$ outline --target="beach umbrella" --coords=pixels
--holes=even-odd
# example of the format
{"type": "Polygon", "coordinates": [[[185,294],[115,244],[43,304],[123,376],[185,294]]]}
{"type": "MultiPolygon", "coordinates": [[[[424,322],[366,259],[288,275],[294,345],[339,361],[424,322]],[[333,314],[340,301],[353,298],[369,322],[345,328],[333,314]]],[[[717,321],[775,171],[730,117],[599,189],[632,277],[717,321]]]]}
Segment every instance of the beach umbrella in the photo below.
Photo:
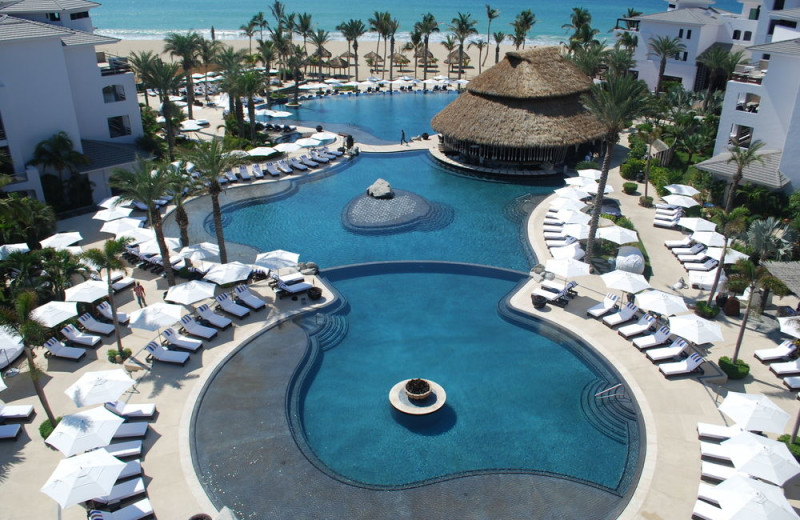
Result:
{"type": "Polygon", "coordinates": [[[565,183],[570,186],[574,186],[580,188],[594,184],[596,185],[596,182],[590,179],[579,177],[571,177],[566,179],[565,178],[565,183]]]}
{"type": "Polygon", "coordinates": [[[607,288],[619,290],[630,293],[636,293],[652,287],[642,275],[619,270],[615,270],[600,276],[607,288]]]}
{"type": "Polygon", "coordinates": [[[700,191],[691,186],[687,185],[679,184],[672,184],[664,187],[674,195],[681,195],[691,197],[700,193],[700,191]]]}
{"type": "Polygon", "coordinates": [[[79,407],[115,401],[136,383],[121,367],[113,370],[94,371],[85,373],[74,383],[65,390],[65,394],[79,407]]]}
{"type": "Polygon", "coordinates": [[[698,242],[707,246],[719,247],[723,247],[726,243],[726,237],[719,233],[712,231],[703,231],[699,232],[696,232],[691,235],[692,240],[698,242]]]}
{"type": "Polygon", "coordinates": [[[0,327],[0,356],[2,356],[2,360],[0,360],[0,368],[4,368],[19,355],[24,347],[21,337],[11,329],[6,327],[0,327]]]}
{"type": "Polygon", "coordinates": [[[65,415],[45,441],[46,443],[62,452],[66,457],[108,445],[114,435],[124,419],[109,411],[103,406],[69,415],[65,415]]]}
{"type": "Polygon", "coordinates": [[[302,138],[295,141],[295,145],[296,144],[302,147],[316,147],[321,145],[321,142],[319,140],[310,138],[302,138]]]}
{"type": "Polygon", "coordinates": [[[15,252],[24,253],[31,251],[26,243],[16,243],[14,244],[5,244],[0,247],[0,260],[4,260],[8,258],[9,255],[15,252]]]}
{"type": "Polygon", "coordinates": [[[762,394],[751,394],[729,391],[722,403],[718,407],[720,411],[729,417],[738,425],[744,429],[750,431],[769,432],[782,434],[790,415],[778,406],[766,396],[762,394]]]}
{"type": "Polygon", "coordinates": [[[211,283],[195,280],[171,287],[168,291],[164,299],[173,302],[186,305],[189,305],[201,300],[214,297],[216,286],[211,283]]]}
{"type": "Polygon", "coordinates": [[[51,301],[35,309],[31,312],[31,318],[39,322],[47,328],[52,328],[67,320],[77,316],[77,304],[74,302],[51,301]]]}
{"type": "Polygon", "coordinates": [[[563,209],[559,210],[555,217],[559,220],[566,224],[587,224],[591,221],[591,216],[587,214],[578,211],[568,210],[563,209]]]}
{"type": "Polygon", "coordinates": [[[572,258],[580,260],[585,256],[585,251],[580,247],[579,243],[575,242],[567,246],[550,248],[550,252],[553,258],[572,258]]]}
{"type": "Polygon", "coordinates": [[[133,229],[140,228],[143,223],[142,220],[134,218],[123,217],[112,221],[105,222],[100,229],[99,231],[116,235],[128,230],[133,229]]]}
{"type": "Polygon", "coordinates": [[[721,329],[718,324],[705,319],[693,314],[669,317],[669,325],[672,332],[677,335],[695,344],[702,344],[723,340],[721,329]]]}
{"type": "Polygon", "coordinates": [[[193,261],[197,260],[200,261],[204,260],[217,259],[219,255],[219,248],[216,244],[208,242],[203,242],[185,247],[178,251],[180,255],[193,261]]]}
{"type": "Polygon", "coordinates": [[[123,201],[120,196],[113,196],[105,199],[98,204],[99,207],[106,208],[110,208],[118,206],[126,206],[130,203],[127,201],[123,201]]]}
{"type": "Polygon", "coordinates": [[[65,290],[65,301],[92,303],[104,297],[108,296],[108,288],[107,283],[94,280],[88,280],[77,285],[70,287],[65,290]]]}
{"type": "Polygon", "coordinates": [[[565,279],[581,276],[585,276],[590,274],[590,265],[582,262],[573,258],[567,258],[555,259],[548,259],[545,265],[545,270],[565,279]]]}
{"type": "Polygon", "coordinates": [[[691,217],[683,217],[678,220],[678,225],[695,232],[708,231],[716,231],[716,224],[703,218],[691,217]]]}
{"type": "Polygon", "coordinates": [[[594,181],[598,181],[602,176],[602,171],[595,169],[585,169],[581,170],[577,170],[578,175],[579,177],[589,179],[594,181]]]}
{"type": "Polygon", "coordinates": [[[782,486],[785,482],[800,473],[800,466],[785,443],[767,438],[744,430],[720,444],[729,450],[729,454],[735,468],[739,471],[760,479],[782,486]]]}
{"type": "Polygon", "coordinates": [[[254,264],[272,270],[277,270],[288,267],[293,267],[297,265],[299,260],[299,254],[283,250],[275,250],[268,252],[259,254],[256,256],[254,264]]]}
{"type": "Polygon", "coordinates": [[[301,149],[303,147],[295,143],[280,143],[272,147],[277,151],[284,153],[289,153],[294,152],[301,149]]]}
{"type": "Polygon", "coordinates": [[[83,238],[79,232],[65,232],[63,233],[57,233],[40,241],[41,248],[48,248],[61,249],[74,244],[83,238]]]}
{"type": "Polygon", "coordinates": [[[424,85],[431,86],[439,86],[442,84],[442,80],[434,79],[430,78],[428,79],[427,79],[422,82],[424,85]]]}
{"type": "Polygon", "coordinates": [[[723,248],[719,247],[708,247],[705,253],[708,257],[721,261],[724,264],[734,264],[740,260],[745,259],[749,259],[749,256],[731,248],[727,248],[724,259],[722,259],[723,248]]]}
{"type": "Polygon", "coordinates": [[[238,281],[247,279],[252,271],[252,266],[238,262],[231,262],[226,264],[219,264],[215,265],[205,274],[204,278],[220,285],[224,285],[238,281]]]}
{"type": "Polygon", "coordinates": [[[800,339],[800,318],[796,317],[782,317],[778,319],[780,327],[780,331],[784,333],[794,337],[800,339]]]}
{"type": "Polygon", "coordinates": [[[636,295],[636,301],[639,307],[665,316],[673,315],[682,312],[689,311],[682,297],[657,290],[650,290],[636,295]]]}
{"type": "MultiPolygon", "coordinates": [[[[156,254],[161,254],[157,238],[139,244],[139,253],[143,255],[156,254]]],[[[181,248],[181,244],[179,238],[165,237],[165,241],[167,249],[172,250],[176,250],[181,248]]]]}
{"type": "Polygon", "coordinates": [[[598,228],[596,237],[611,241],[618,244],[626,244],[636,242],[639,240],[637,232],[629,229],[615,225],[610,227],[598,228]]]}
{"type": "Polygon", "coordinates": [[[133,212],[133,208],[115,207],[106,209],[100,210],[95,213],[92,218],[98,220],[106,221],[111,221],[125,217],[127,217],[133,212]]]}
{"type": "Polygon", "coordinates": [[[147,228],[132,228],[123,230],[116,234],[117,239],[125,237],[131,239],[131,244],[139,244],[141,243],[155,240],[155,234],[154,230],[147,228]]]}
{"type": "Polygon", "coordinates": [[[575,211],[579,211],[587,206],[585,203],[578,200],[567,198],[562,197],[558,197],[550,203],[550,208],[553,209],[559,210],[563,209],[575,211]]]}
{"type": "MultiPolygon", "coordinates": [[[[599,184],[597,183],[591,182],[585,185],[584,185],[582,189],[587,192],[591,194],[597,194],[599,190],[599,184]]],[[[608,194],[615,191],[611,185],[607,184],[604,188],[604,194],[608,194]]]]}
{"type": "Polygon", "coordinates": [[[95,498],[107,496],[111,491],[126,464],[104,450],[96,450],[91,452],[62,460],[41,489],[43,493],[47,495],[64,508],[95,498]]]}
{"type": "Polygon", "coordinates": [[[589,198],[591,195],[586,191],[574,187],[568,186],[561,188],[557,189],[553,192],[561,197],[568,198],[576,200],[581,200],[589,198]]]}
{"type": "Polygon", "coordinates": [[[700,204],[695,200],[690,197],[683,195],[668,195],[661,198],[670,205],[685,207],[683,208],[689,208],[700,204]]]}
{"type": "Polygon", "coordinates": [[[320,141],[323,144],[329,144],[333,142],[337,139],[338,135],[330,132],[318,132],[311,135],[310,138],[320,141]]]}
{"type": "Polygon", "coordinates": [[[179,321],[182,313],[182,309],[179,305],[175,305],[159,302],[137,310],[131,313],[130,318],[129,327],[152,331],[156,331],[164,327],[168,327],[179,321]]]}
{"type": "Polygon", "coordinates": [[[257,147],[248,151],[249,156],[268,156],[278,152],[274,148],[270,147],[257,147]]]}
{"type": "Polygon", "coordinates": [[[750,478],[743,473],[737,473],[713,487],[713,498],[717,500],[723,512],[723,517],[727,520],[795,520],[799,518],[785,496],[783,489],[777,486],[750,478]]]}
{"type": "Polygon", "coordinates": [[[575,223],[576,224],[566,224],[561,228],[566,235],[571,236],[579,240],[584,240],[588,238],[590,229],[588,225],[575,223]]]}
{"type": "Polygon", "coordinates": [[[277,118],[285,118],[289,117],[293,115],[291,112],[285,111],[273,111],[270,117],[277,118]]]}

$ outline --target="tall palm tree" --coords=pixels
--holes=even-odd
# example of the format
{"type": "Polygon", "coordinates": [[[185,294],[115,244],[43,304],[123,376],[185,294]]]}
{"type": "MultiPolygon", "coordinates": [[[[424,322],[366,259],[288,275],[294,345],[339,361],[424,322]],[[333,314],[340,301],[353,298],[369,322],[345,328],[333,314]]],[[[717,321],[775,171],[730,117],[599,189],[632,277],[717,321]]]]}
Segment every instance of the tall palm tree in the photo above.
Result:
{"type": "Polygon", "coordinates": [[[513,40],[516,49],[519,49],[520,45],[524,49],[528,34],[528,33],[533,27],[537,21],[533,13],[529,8],[519,13],[511,24],[514,29],[513,40]]]}
{"type": "Polygon", "coordinates": [[[198,142],[194,149],[186,152],[184,159],[193,162],[199,175],[198,186],[200,193],[209,195],[212,203],[212,212],[217,242],[220,252],[221,263],[227,263],[228,259],[225,244],[219,196],[223,189],[219,179],[225,172],[243,163],[243,158],[236,154],[230,154],[228,149],[220,138],[198,142]]]}
{"type": "Polygon", "coordinates": [[[183,248],[190,245],[188,232],[189,222],[189,217],[185,207],[185,202],[196,193],[198,188],[196,180],[190,175],[185,172],[182,164],[178,167],[170,167],[167,172],[168,182],[168,188],[172,198],[172,203],[175,207],[175,219],[180,231],[180,241],[183,248]]]}
{"type": "MultiPolygon", "coordinates": [[[[483,49],[484,49],[490,44],[482,39],[478,39],[470,42],[468,48],[474,47],[478,49],[479,53],[478,68],[479,75],[482,71],[482,63],[486,59],[482,60],[483,49]]],[[[487,55],[488,57],[488,50],[487,55]]]]}
{"type": "Polygon", "coordinates": [[[257,27],[253,20],[252,20],[245,24],[241,25],[239,29],[242,33],[244,35],[248,37],[248,53],[252,54],[252,39],[255,34],[257,27]]]}
{"type": "MultiPolygon", "coordinates": [[[[439,43],[445,48],[448,53],[448,57],[455,50],[458,45],[457,41],[452,34],[446,34],[444,39],[439,43]]],[[[449,79],[452,68],[449,64],[446,71],[449,79]]]]}
{"type": "Polygon", "coordinates": [[[258,71],[250,70],[242,73],[239,78],[239,90],[241,94],[247,98],[247,104],[251,144],[256,145],[256,128],[255,105],[254,98],[262,89],[264,81],[263,77],[258,71]]]}
{"type": "Polygon", "coordinates": [[[608,50],[605,60],[611,75],[624,75],[628,74],[629,70],[634,67],[635,63],[633,59],[631,51],[627,49],[622,49],[618,47],[608,50]]]}
{"type": "Polygon", "coordinates": [[[199,63],[203,66],[206,79],[204,82],[204,91],[206,103],[209,99],[208,92],[208,70],[209,66],[216,63],[217,56],[223,46],[221,42],[217,40],[209,40],[201,37],[197,56],[199,63]]]}
{"type": "Polygon", "coordinates": [[[415,76],[418,67],[419,57],[423,56],[424,50],[422,39],[422,35],[417,26],[415,26],[409,35],[409,40],[403,47],[403,51],[410,51],[413,53],[414,61],[414,72],[415,76]]]}
{"type": "Polygon", "coordinates": [[[263,30],[269,26],[268,20],[267,22],[264,12],[262,10],[252,17],[251,22],[255,27],[259,29],[260,35],[260,39],[264,39],[263,30]]]}
{"type": "Polygon", "coordinates": [[[316,48],[314,54],[316,58],[318,66],[318,77],[322,79],[322,68],[324,56],[324,47],[330,40],[330,32],[321,29],[319,29],[311,34],[311,39],[312,43],[316,48]]]}
{"type": "Polygon", "coordinates": [[[762,156],[758,154],[759,150],[764,147],[765,143],[758,140],[751,142],[749,147],[744,148],[735,145],[729,146],[730,157],[726,162],[736,164],[736,171],[731,179],[731,183],[727,195],[725,209],[729,212],[732,210],[738,187],[742,180],[744,170],[757,162],[763,164],[764,161],[762,156]]]}
{"type": "MultiPolygon", "coordinates": [[[[389,58],[390,62],[389,77],[389,81],[393,81],[393,68],[394,64],[395,44],[395,35],[398,30],[400,25],[398,19],[389,19],[386,24],[386,35],[390,42],[389,58]]],[[[392,93],[392,89],[390,88],[389,92],[392,93]]]]}
{"type": "Polygon", "coordinates": [[[712,98],[712,94],[717,88],[720,76],[727,81],[737,66],[749,62],[744,56],[744,51],[731,52],[728,50],[718,46],[711,46],[697,57],[697,61],[705,66],[709,71],[709,77],[705,100],[702,108],[707,109],[708,105],[712,98]]]}
{"type": "Polygon", "coordinates": [[[673,58],[680,53],[685,51],[686,47],[677,37],[673,38],[666,36],[656,36],[648,40],[648,47],[651,53],[655,54],[660,60],[659,65],[658,82],[657,80],[656,92],[661,92],[662,88],[662,84],[668,58],[673,58]]]}
{"type": "Polygon", "coordinates": [[[355,68],[355,81],[359,81],[358,66],[358,38],[364,35],[367,31],[365,24],[361,20],[352,19],[337,26],[337,30],[341,31],[348,43],[348,54],[352,44],[353,55],[354,53],[353,61],[355,68]]]}
{"type": "Polygon", "coordinates": [[[79,259],[69,251],[46,248],[41,253],[41,262],[42,272],[40,278],[49,291],[52,298],[64,301],[66,288],[71,286],[73,277],[78,276],[85,280],[87,276],[87,267],[81,263],[79,259]]]}
{"type": "MultiPolygon", "coordinates": [[[[623,13],[623,18],[631,19],[642,15],[642,12],[634,8],[628,8],[624,14],[623,13]]],[[[633,28],[634,23],[626,20],[626,28],[629,29],[633,28]]]]}
{"type": "Polygon", "coordinates": [[[464,43],[469,36],[477,33],[476,24],[477,26],[477,20],[472,20],[470,13],[463,13],[459,12],[456,17],[451,20],[451,24],[449,28],[453,33],[459,44],[459,55],[458,64],[459,62],[458,78],[460,81],[463,71],[464,43]]]}
{"type": "Polygon", "coordinates": [[[568,55],[568,59],[580,69],[585,74],[591,78],[594,78],[600,70],[602,65],[607,62],[610,51],[600,44],[585,46],[580,46],[576,48],[568,55]]]}
{"type": "MultiPolygon", "coordinates": [[[[305,12],[301,14],[297,14],[296,18],[293,23],[291,28],[293,32],[302,38],[304,51],[308,54],[307,43],[309,39],[313,40],[314,32],[314,25],[312,21],[312,15],[305,12]]],[[[307,69],[303,72],[307,74],[307,69]]]]}
{"type": "Polygon", "coordinates": [[[370,30],[376,32],[378,36],[376,44],[376,54],[380,55],[380,43],[386,32],[386,22],[391,19],[390,13],[386,12],[375,11],[372,18],[367,19],[370,27],[370,30]]]}
{"type": "Polygon", "coordinates": [[[285,4],[284,4],[278,0],[274,0],[269,8],[272,15],[276,22],[275,30],[280,33],[286,26],[288,22],[285,4]]]}
{"type": "Polygon", "coordinates": [[[271,94],[270,96],[271,81],[270,70],[276,58],[277,53],[273,42],[269,40],[266,41],[259,39],[257,48],[259,61],[265,66],[264,81],[264,86],[266,93],[267,103],[268,109],[271,105],[271,94]]]}
{"type": "Polygon", "coordinates": [[[597,34],[599,34],[599,30],[592,28],[589,24],[584,24],[579,27],[569,40],[569,48],[574,51],[576,48],[585,47],[592,45],[602,45],[596,38],[597,34]]]}
{"type": "Polygon", "coordinates": [[[35,363],[33,355],[33,346],[42,344],[45,340],[47,331],[45,326],[33,318],[31,314],[37,305],[37,298],[34,292],[24,292],[17,295],[14,301],[14,309],[0,308],[0,326],[19,335],[22,341],[27,362],[34,389],[45,413],[51,425],[56,426],[56,418],[51,409],[40,380],[42,372],[35,363]]]}
{"type": "Polygon", "coordinates": [[[83,252],[82,257],[93,264],[98,271],[106,270],[106,277],[108,292],[108,301],[110,305],[117,346],[120,352],[123,348],[121,334],[113,288],[112,272],[126,271],[126,267],[125,263],[122,259],[122,255],[125,251],[125,246],[130,242],[130,238],[124,237],[114,240],[107,240],[103,245],[102,249],[94,248],[83,252]]]}
{"type": "Polygon", "coordinates": [[[492,35],[496,45],[495,52],[495,64],[499,63],[500,55],[500,47],[503,42],[507,36],[504,32],[496,32],[492,35]]]}
{"type": "Polygon", "coordinates": [[[588,9],[581,7],[573,7],[570,17],[570,23],[562,25],[562,28],[567,30],[567,32],[572,31],[575,33],[584,25],[590,25],[592,21],[592,17],[588,9]]]}
{"type": "MultiPolygon", "coordinates": [[[[500,16],[500,10],[492,8],[489,4],[485,5],[488,22],[487,28],[486,39],[487,45],[491,40],[491,25],[492,21],[500,16]]],[[[485,61],[488,57],[489,53],[487,52],[486,56],[482,64],[485,66],[485,61]]]]}
{"type": "MultiPolygon", "coordinates": [[[[718,230],[725,238],[725,243],[723,247],[721,259],[727,254],[728,242],[738,236],[745,230],[747,218],[749,215],[749,210],[745,207],[739,207],[730,212],[719,209],[715,210],[712,214],[711,219],[716,225],[718,230]]],[[[707,303],[711,305],[715,297],[723,269],[721,265],[716,270],[714,281],[708,296],[707,303]]],[[[723,260],[719,262],[722,264],[723,260]]]]}
{"type": "Polygon", "coordinates": [[[197,64],[197,60],[201,44],[201,36],[197,33],[193,31],[186,34],[182,34],[173,32],[167,34],[164,41],[165,42],[164,51],[172,56],[180,59],[180,63],[185,77],[187,97],[187,108],[189,119],[193,119],[193,110],[194,92],[192,76],[192,70],[197,64]]]}
{"type": "Polygon", "coordinates": [[[118,189],[122,201],[138,201],[146,206],[148,218],[155,233],[167,282],[170,287],[175,284],[175,277],[170,260],[170,252],[166,245],[163,228],[163,220],[155,201],[169,194],[169,164],[153,162],[139,158],[131,169],[114,169],[109,183],[112,187],[118,189]]]}
{"type": "Polygon", "coordinates": [[[617,44],[623,47],[630,52],[633,53],[638,45],[638,36],[630,32],[622,32],[618,34],[618,39],[617,44]]]}
{"type": "Polygon", "coordinates": [[[0,199],[0,221],[3,225],[3,239],[6,243],[25,242],[31,250],[38,249],[40,240],[52,234],[56,227],[56,217],[54,209],[49,205],[32,197],[24,196],[18,193],[11,193],[0,199]]]}
{"type": "Polygon", "coordinates": [[[159,92],[159,97],[162,104],[162,111],[165,121],[165,130],[167,135],[168,153],[171,160],[174,160],[175,136],[175,129],[173,123],[173,109],[174,105],[169,100],[169,95],[178,89],[181,81],[180,76],[180,65],[176,63],[165,63],[158,57],[154,62],[151,68],[151,76],[154,88],[159,92]]]}
{"type": "Polygon", "coordinates": [[[147,94],[147,90],[154,87],[153,86],[150,75],[150,70],[154,61],[157,57],[153,51],[143,51],[139,52],[131,52],[128,58],[128,60],[139,81],[143,86],[145,90],[145,104],[149,109],[149,97],[147,94]]]}
{"type": "Polygon", "coordinates": [[[586,258],[591,262],[596,232],[602,208],[602,203],[609,172],[614,146],[618,142],[621,131],[626,128],[631,121],[642,115],[647,106],[648,98],[646,84],[630,76],[610,76],[604,83],[592,85],[589,95],[583,95],[581,99],[587,110],[595,116],[605,127],[605,152],[601,169],[602,173],[599,180],[598,193],[595,198],[586,251],[586,258]]]}
{"type": "Polygon", "coordinates": [[[307,60],[305,52],[301,46],[295,45],[291,47],[291,53],[288,55],[286,63],[287,67],[291,70],[294,81],[293,98],[293,102],[294,106],[298,106],[300,72],[300,70],[305,64],[307,60]]]}
{"type": "Polygon", "coordinates": [[[429,49],[429,39],[432,33],[439,32],[439,25],[432,13],[428,13],[423,15],[421,20],[415,24],[415,28],[420,32],[423,38],[424,46],[424,53],[425,61],[423,71],[423,80],[427,79],[428,61],[430,52],[429,49]]]}
{"type": "Polygon", "coordinates": [[[34,149],[32,158],[27,164],[40,166],[41,173],[44,174],[47,168],[52,168],[57,172],[59,180],[59,184],[62,194],[64,194],[64,184],[63,173],[67,171],[71,175],[77,175],[79,166],[89,164],[89,159],[84,155],[74,149],[74,143],[68,134],[62,130],[52,136],[36,144],[34,149]]]}

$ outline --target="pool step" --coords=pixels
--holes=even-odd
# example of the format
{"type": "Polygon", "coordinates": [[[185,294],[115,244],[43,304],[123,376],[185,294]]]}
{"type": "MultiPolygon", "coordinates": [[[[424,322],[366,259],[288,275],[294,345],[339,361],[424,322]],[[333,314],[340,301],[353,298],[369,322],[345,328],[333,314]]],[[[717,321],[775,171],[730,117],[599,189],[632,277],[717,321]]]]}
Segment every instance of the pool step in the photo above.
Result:
{"type": "Polygon", "coordinates": [[[322,351],[326,351],[331,349],[340,343],[347,335],[349,328],[349,323],[345,315],[320,313],[313,319],[309,320],[315,326],[315,330],[309,330],[309,334],[313,335],[322,351]]]}
{"type": "Polygon", "coordinates": [[[521,223],[525,221],[534,208],[540,204],[546,197],[542,195],[525,194],[516,198],[507,204],[503,209],[503,213],[506,219],[515,223],[521,223]]]}
{"type": "Polygon", "coordinates": [[[606,394],[608,397],[603,398],[595,396],[598,392],[602,392],[612,386],[608,381],[597,379],[584,386],[581,396],[581,405],[583,413],[592,426],[608,437],[622,443],[627,443],[629,427],[635,426],[637,419],[637,413],[631,400],[626,394],[611,396],[615,393],[619,394],[623,390],[623,386],[606,394]]]}
{"type": "Polygon", "coordinates": [[[423,220],[419,222],[418,226],[415,229],[415,231],[435,231],[446,228],[448,226],[452,223],[455,217],[455,210],[449,205],[437,202],[430,202],[431,207],[430,210],[423,220]]]}

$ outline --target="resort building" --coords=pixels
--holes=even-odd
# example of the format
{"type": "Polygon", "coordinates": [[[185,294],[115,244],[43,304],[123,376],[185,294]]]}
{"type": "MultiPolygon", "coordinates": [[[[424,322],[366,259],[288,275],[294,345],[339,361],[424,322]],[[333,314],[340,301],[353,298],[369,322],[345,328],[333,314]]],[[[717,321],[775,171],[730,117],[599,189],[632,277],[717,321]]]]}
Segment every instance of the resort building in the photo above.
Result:
{"type": "Polygon", "coordinates": [[[578,162],[598,144],[605,132],[603,125],[583,107],[579,98],[591,88],[591,80],[561,55],[557,47],[539,47],[523,52],[508,52],[503,60],[471,81],[465,91],[433,118],[431,127],[441,134],[443,153],[454,161],[514,175],[538,175],[560,173],[564,164],[578,162]]]}
{"type": "Polygon", "coordinates": [[[86,155],[90,162],[80,170],[94,185],[93,199],[97,201],[110,195],[107,178],[111,169],[131,163],[135,159],[136,149],[134,143],[143,133],[133,74],[124,59],[106,59],[103,53],[96,52],[95,46],[113,43],[118,40],[94,34],[89,10],[99,4],[82,0],[27,0],[4,2],[0,0],[0,122],[0,151],[4,172],[12,175],[14,181],[6,190],[27,193],[45,199],[39,169],[28,165],[37,144],[63,130],[70,137],[77,151],[86,155]]]}

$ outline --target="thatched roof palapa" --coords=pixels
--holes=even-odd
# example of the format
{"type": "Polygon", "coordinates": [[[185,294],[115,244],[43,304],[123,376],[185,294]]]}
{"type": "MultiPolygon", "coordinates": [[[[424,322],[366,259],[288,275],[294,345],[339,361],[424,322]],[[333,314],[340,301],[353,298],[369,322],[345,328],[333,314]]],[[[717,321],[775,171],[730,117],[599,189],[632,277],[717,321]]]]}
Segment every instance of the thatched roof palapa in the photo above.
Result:
{"type": "Polygon", "coordinates": [[[329,67],[334,68],[345,68],[349,66],[347,61],[344,60],[340,57],[336,57],[329,60],[328,65],[329,67]]]}

